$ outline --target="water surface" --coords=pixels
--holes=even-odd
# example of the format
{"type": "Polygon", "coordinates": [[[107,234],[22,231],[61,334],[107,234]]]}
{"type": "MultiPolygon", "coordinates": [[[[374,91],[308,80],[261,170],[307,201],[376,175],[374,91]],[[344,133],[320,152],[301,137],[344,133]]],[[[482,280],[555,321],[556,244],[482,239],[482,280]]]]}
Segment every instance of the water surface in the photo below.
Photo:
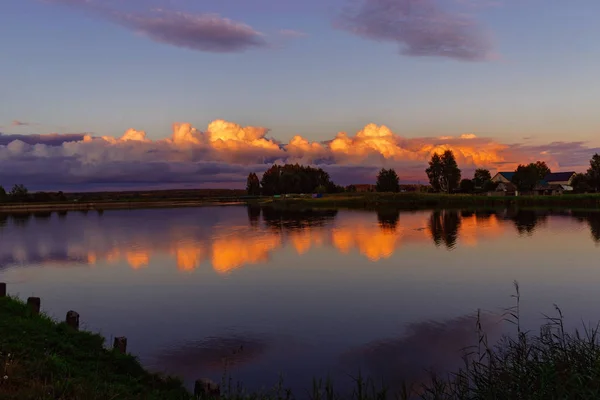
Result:
{"type": "Polygon", "coordinates": [[[476,340],[474,316],[480,308],[485,329],[495,338],[506,328],[498,314],[513,303],[513,280],[519,280],[522,294],[522,324],[535,330],[543,321],[543,312],[552,314],[554,302],[562,307],[569,327],[600,320],[600,267],[600,214],[591,212],[565,212],[558,214],[536,211],[489,212],[423,211],[413,213],[338,211],[295,212],[243,207],[209,207],[193,209],[169,209],[0,216],[0,280],[8,283],[9,292],[23,297],[40,296],[43,310],[61,320],[70,308],[80,312],[83,327],[108,337],[128,336],[129,350],[150,368],[182,376],[189,383],[202,376],[220,380],[225,370],[251,388],[272,386],[282,374],[287,385],[299,390],[309,387],[312,377],[330,375],[344,386],[358,371],[394,382],[404,379],[419,382],[426,378],[425,369],[445,370],[454,368],[460,362],[460,350],[476,340]]]}

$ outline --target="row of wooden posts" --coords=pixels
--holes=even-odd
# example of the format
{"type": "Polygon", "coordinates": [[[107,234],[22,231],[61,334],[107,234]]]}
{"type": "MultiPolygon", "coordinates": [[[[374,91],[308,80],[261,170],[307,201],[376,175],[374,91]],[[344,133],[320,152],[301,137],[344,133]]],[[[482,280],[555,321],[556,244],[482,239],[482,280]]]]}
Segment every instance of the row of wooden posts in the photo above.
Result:
{"type": "MultiPolygon", "coordinates": [[[[203,398],[207,396],[211,398],[218,398],[220,395],[220,389],[219,385],[207,379],[200,379],[195,382],[194,391],[195,396],[199,396],[203,398]]],[[[79,330],[79,314],[75,311],[71,310],[66,313],[65,323],[69,326],[76,330],[79,330]]],[[[29,297],[27,300],[27,305],[33,315],[39,315],[41,306],[41,299],[38,297],[29,297]]],[[[113,348],[119,352],[125,354],[127,346],[127,337],[114,337],[113,348]]],[[[7,284],[0,282],[0,298],[7,296],[7,284]]]]}
{"type": "MultiPolygon", "coordinates": [[[[75,311],[71,310],[66,313],[65,323],[69,326],[76,330],[79,330],[79,314],[75,311]]],[[[32,315],[39,315],[41,307],[41,299],[38,297],[29,297],[27,300],[27,305],[32,315]]],[[[124,354],[126,353],[127,343],[127,337],[114,337],[113,347],[114,349],[124,354]]],[[[6,283],[0,282],[0,298],[7,296],[7,289],[6,283]]]]}

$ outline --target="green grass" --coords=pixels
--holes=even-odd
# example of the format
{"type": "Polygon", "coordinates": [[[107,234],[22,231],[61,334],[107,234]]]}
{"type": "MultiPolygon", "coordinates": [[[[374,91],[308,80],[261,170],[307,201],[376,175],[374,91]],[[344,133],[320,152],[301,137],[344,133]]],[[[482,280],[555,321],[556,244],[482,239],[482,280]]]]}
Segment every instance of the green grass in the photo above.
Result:
{"type": "Polygon", "coordinates": [[[78,332],[63,323],[57,323],[45,316],[32,316],[27,306],[18,300],[7,297],[0,299],[0,399],[5,400],[38,400],[54,399],[75,400],[146,399],[168,400],[191,399],[190,395],[179,380],[148,373],[133,356],[106,349],[104,337],[87,332],[78,332]]]}
{"type": "MultiPolygon", "coordinates": [[[[600,399],[600,346],[597,327],[570,334],[565,331],[562,314],[557,306],[557,317],[546,317],[547,323],[536,333],[522,331],[519,320],[520,298],[516,282],[516,305],[506,311],[505,320],[514,324],[516,332],[490,345],[478,321],[474,328],[479,334],[479,343],[465,351],[463,368],[445,376],[431,376],[430,382],[416,387],[401,382],[399,392],[392,393],[385,386],[360,376],[354,380],[354,386],[342,396],[331,380],[314,380],[311,388],[296,397],[281,381],[272,389],[250,392],[224,378],[221,386],[222,400],[290,400],[298,398],[316,400],[350,399],[355,400],[412,399],[437,400],[501,400],[508,399],[531,400],[600,399]]],[[[103,338],[94,334],[75,331],[62,323],[57,323],[44,316],[31,316],[26,305],[12,298],[0,298],[0,396],[1,400],[70,399],[192,399],[178,380],[162,377],[145,371],[134,357],[105,349],[103,338]]]]}

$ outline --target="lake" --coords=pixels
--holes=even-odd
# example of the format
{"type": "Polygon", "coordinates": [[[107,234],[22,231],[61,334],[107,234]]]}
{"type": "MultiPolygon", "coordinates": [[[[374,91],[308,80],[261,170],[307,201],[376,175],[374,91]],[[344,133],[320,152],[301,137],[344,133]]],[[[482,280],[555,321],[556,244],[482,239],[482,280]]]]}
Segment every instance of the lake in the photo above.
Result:
{"type": "Polygon", "coordinates": [[[477,343],[474,317],[480,309],[484,328],[494,339],[511,327],[502,322],[502,310],[515,304],[513,280],[520,282],[522,327],[536,330],[544,321],[543,313],[555,315],[554,304],[561,306],[569,329],[600,321],[600,212],[464,211],[375,212],[340,210],[288,211],[242,206],[223,207],[55,213],[31,215],[0,215],[0,281],[7,282],[10,294],[42,297],[42,309],[61,321],[70,309],[80,312],[82,328],[101,333],[112,343],[113,336],[127,336],[129,349],[148,368],[181,376],[190,386],[196,378],[207,377],[219,382],[225,373],[251,389],[274,386],[282,375],[285,384],[299,391],[310,387],[313,377],[331,377],[343,387],[360,372],[394,384],[403,379],[420,383],[428,377],[425,370],[446,371],[460,365],[461,348],[477,343]]]}

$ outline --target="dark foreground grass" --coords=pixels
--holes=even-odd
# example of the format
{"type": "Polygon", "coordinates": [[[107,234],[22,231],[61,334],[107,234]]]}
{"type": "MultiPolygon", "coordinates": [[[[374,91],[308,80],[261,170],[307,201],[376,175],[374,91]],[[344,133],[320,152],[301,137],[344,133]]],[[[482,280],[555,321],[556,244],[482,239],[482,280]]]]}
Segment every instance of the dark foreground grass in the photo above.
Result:
{"type": "Polygon", "coordinates": [[[104,337],[87,332],[78,332],[63,323],[57,323],[44,316],[32,316],[27,306],[20,301],[7,297],[0,299],[0,400],[40,400],[59,399],[80,400],[141,399],[163,399],[168,400],[191,399],[190,395],[179,380],[159,376],[145,371],[134,357],[104,348],[104,337]]]}
{"type": "MultiPolygon", "coordinates": [[[[557,317],[547,317],[547,322],[538,333],[522,331],[519,322],[519,293],[517,284],[516,305],[507,311],[506,320],[515,324],[515,335],[505,337],[498,343],[490,344],[478,321],[473,328],[479,332],[479,343],[471,349],[465,349],[463,368],[445,376],[432,376],[428,384],[416,386],[401,382],[389,382],[394,391],[359,376],[350,392],[338,392],[331,380],[314,380],[312,387],[304,393],[292,393],[282,381],[273,388],[258,392],[247,392],[240,386],[224,380],[221,386],[221,398],[232,400],[284,400],[300,399],[323,400],[349,399],[357,400],[410,399],[441,400],[516,399],[522,400],[600,399],[600,347],[597,327],[572,334],[565,332],[562,315],[559,308],[557,317]]],[[[66,399],[193,399],[179,381],[146,372],[132,356],[124,355],[105,349],[103,337],[85,332],[76,332],[64,324],[58,324],[45,317],[31,316],[26,306],[15,299],[0,298],[0,400],[66,399]]]]}

